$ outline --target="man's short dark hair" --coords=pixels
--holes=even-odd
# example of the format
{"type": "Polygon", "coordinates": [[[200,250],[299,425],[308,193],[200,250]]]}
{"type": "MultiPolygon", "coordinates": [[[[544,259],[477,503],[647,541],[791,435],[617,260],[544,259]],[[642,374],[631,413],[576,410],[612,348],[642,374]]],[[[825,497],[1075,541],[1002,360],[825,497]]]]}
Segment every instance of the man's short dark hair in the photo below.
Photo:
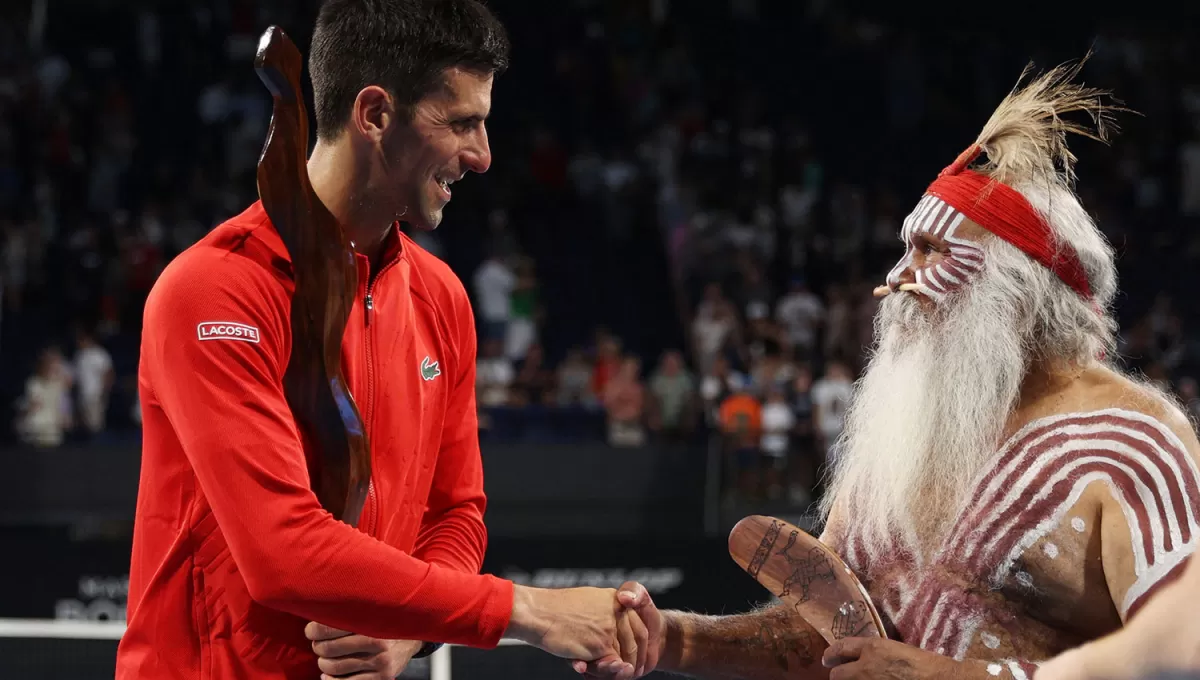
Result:
{"type": "Polygon", "coordinates": [[[479,73],[502,73],[508,66],[509,44],[506,32],[496,17],[479,0],[325,0],[319,12],[310,48],[309,69],[313,87],[318,138],[331,139],[347,124],[357,93],[369,85],[380,85],[395,98],[406,121],[410,120],[416,103],[442,84],[441,77],[446,68],[458,67],[479,73]]]}

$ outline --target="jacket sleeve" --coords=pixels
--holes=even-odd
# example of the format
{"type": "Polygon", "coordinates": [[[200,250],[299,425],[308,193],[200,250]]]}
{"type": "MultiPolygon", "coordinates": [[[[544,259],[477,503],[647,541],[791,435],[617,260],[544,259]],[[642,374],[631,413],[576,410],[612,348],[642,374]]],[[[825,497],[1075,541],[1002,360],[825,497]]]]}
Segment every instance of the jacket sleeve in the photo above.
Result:
{"type": "Polygon", "coordinates": [[[478,429],[478,421],[475,390],[476,370],[476,333],[468,299],[464,291],[455,304],[454,319],[458,333],[454,385],[449,396],[439,453],[427,507],[413,554],[426,561],[467,573],[478,573],[482,566],[487,544],[487,532],[483,519],[486,507],[478,429]]]}
{"type": "Polygon", "coordinates": [[[303,449],[281,385],[289,350],[288,293],[268,271],[248,259],[230,255],[180,263],[163,274],[147,302],[144,332],[145,364],[149,385],[175,431],[252,598],[263,605],[335,627],[383,639],[417,639],[490,648],[498,642],[508,624],[512,603],[512,583],[495,578],[429,564],[391,547],[339,521],[322,508],[310,488],[303,449]],[[202,338],[201,325],[213,322],[242,324],[257,330],[242,339],[202,338]]]}

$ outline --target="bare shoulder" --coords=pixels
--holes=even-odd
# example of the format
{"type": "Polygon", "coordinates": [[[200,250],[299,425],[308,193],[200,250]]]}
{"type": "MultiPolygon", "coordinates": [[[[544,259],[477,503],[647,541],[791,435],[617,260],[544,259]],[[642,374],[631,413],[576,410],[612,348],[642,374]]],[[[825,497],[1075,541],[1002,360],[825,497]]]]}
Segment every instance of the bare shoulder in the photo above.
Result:
{"type": "Polygon", "coordinates": [[[1192,424],[1172,398],[1157,387],[1106,366],[1094,365],[1074,376],[1059,389],[1045,394],[1021,414],[1018,431],[1011,440],[1017,448],[1028,449],[1030,454],[1055,458],[1058,465],[1095,467],[1094,472],[1079,479],[1097,481],[1103,478],[1109,483],[1088,485],[1080,500],[1084,510],[1098,508],[1112,501],[1112,490],[1127,487],[1130,493],[1150,481],[1163,485],[1148,491],[1164,498],[1177,497],[1181,489],[1190,497],[1200,478],[1200,447],[1192,424]]]}
{"type": "Polygon", "coordinates": [[[1147,418],[1170,431],[1194,461],[1200,462],[1200,444],[1193,424],[1172,396],[1152,384],[1109,369],[1102,369],[1094,378],[1098,387],[1098,391],[1110,408],[1118,409],[1147,418]]]}

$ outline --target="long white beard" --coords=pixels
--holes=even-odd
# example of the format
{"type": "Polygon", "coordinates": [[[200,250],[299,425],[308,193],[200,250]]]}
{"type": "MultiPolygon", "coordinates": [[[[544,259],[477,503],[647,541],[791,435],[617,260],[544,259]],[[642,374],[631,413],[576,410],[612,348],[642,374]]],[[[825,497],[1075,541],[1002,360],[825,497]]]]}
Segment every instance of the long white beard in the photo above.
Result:
{"type": "Polygon", "coordinates": [[[933,313],[928,315],[910,293],[888,295],[876,319],[876,349],[849,408],[828,497],[840,507],[870,553],[877,554],[890,547],[907,549],[921,562],[943,541],[983,465],[995,454],[1010,413],[1016,406],[1028,361],[1033,322],[1028,299],[1021,296],[1020,285],[998,267],[989,267],[960,294],[943,301],[933,313]]]}

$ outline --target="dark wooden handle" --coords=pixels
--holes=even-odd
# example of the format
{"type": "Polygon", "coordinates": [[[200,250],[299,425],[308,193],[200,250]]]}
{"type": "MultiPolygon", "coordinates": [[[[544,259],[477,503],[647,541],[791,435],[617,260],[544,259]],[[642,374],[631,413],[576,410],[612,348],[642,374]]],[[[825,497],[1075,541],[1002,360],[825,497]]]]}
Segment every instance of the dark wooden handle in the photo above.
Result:
{"type": "Polygon", "coordinates": [[[280,28],[272,25],[260,39],[255,61],[256,72],[273,97],[273,112],[269,131],[257,168],[258,191],[265,210],[290,253],[295,288],[291,311],[292,349],[284,380],[284,392],[306,445],[310,478],[322,506],[345,522],[356,526],[366,499],[370,478],[370,455],[364,425],[341,369],[341,346],[346,324],[357,291],[358,275],[352,247],[340,225],[315,194],[307,174],[308,118],[300,82],[303,61],[299,50],[280,28]]]}
{"type": "Polygon", "coordinates": [[[740,521],[731,532],[729,538],[729,554],[749,575],[791,607],[830,643],[845,637],[887,637],[883,624],[865,588],[847,565],[832,551],[818,540],[797,527],[778,519],[762,516],[749,516],[740,521]]]}

